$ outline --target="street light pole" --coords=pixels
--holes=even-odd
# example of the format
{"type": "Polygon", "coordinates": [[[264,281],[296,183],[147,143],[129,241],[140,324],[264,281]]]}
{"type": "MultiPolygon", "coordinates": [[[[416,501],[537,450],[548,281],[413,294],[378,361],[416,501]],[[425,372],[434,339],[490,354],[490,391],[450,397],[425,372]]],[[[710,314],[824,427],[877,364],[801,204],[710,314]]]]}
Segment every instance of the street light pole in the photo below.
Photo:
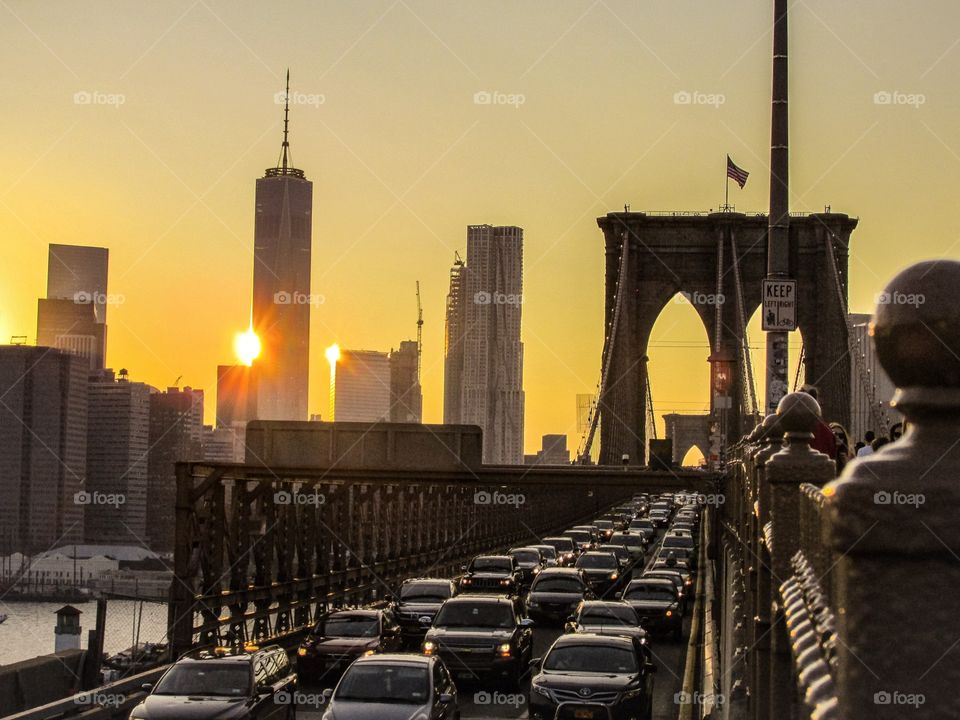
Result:
{"type": "MultiPolygon", "coordinates": [[[[773,57],[771,127],[770,196],[768,236],[767,279],[782,280],[789,277],[789,169],[788,96],[788,24],[787,20],[788,0],[774,0],[773,57]]],[[[766,343],[766,415],[775,412],[777,405],[788,389],[788,332],[784,329],[767,330],[766,343]]]]}

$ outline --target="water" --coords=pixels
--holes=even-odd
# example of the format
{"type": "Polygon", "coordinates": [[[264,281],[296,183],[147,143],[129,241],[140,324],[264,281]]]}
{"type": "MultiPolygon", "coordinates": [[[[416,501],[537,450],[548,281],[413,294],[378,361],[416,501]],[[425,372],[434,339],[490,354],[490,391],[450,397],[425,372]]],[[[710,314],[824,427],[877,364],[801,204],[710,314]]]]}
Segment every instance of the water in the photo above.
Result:
{"type": "MultiPolygon", "coordinates": [[[[56,623],[55,611],[64,606],[62,602],[0,602],[0,612],[9,615],[8,619],[0,625],[0,665],[5,665],[54,652],[55,642],[54,628],[56,623]]],[[[134,643],[135,621],[140,625],[140,642],[160,642],[166,640],[167,607],[165,603],[143,602],[142,617],[140,611],[141,602],[126,600],[108,600],[108,607],[104,648],[108,655],[129,648],[134,643]]],[[[80,617],[81,629],[81,647],[86,648],[88,631],[94,628],[96,620],[96,601],[72,604],[83,613],[80,617]]]]}

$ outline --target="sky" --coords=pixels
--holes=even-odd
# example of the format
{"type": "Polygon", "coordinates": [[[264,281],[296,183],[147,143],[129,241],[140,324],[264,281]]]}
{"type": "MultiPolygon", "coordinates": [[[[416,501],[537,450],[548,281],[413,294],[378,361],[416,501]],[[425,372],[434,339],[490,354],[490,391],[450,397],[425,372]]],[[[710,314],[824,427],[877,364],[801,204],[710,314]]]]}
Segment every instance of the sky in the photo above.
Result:
{"type": "MultiPolygon", "coordinates": [[[[566,433],[577,447],[575,395],[593,391],[599,378],[603,311],[603,240],[595,218],[630,203],[632,210],[710,210],[722,203],[726,153],[751,174],[744,190],[731,187],[731,202],[744,212],[767,208],[772,1],[556,0],[549,2],[418,0],[265,3],[177,0],[155,3],[0,0],[0,146],[6,171],[0,181],[0,342],[21,334],[35,342],[37,298],[44,295],[48,243],[89,244],[110,248],[107,364],[162,389],[176,382],[207,390],[207,422],[213,421],[216,366],[234,361],[233,338],[249,323],[253,262],[254,182],[279,157],[283,109],[274,100],[291,70],[291,149],[294,162],[314,183],[312,283],[324,300],[312,313],[310,411],[328,416],[326,346],[386,351],[416,336],[415,281],[420,280],[424,309],[424,413],[426,422],[442,422],[443,305],[454,251],[464,254],[467,224],[521,225],[525,232],[523,325],[527,452],[535,452],[544,433],[566,433]]],[[[871,311],[874,296],[901,267],[919,259],[960,256],[960,215],[951,211],[960,173],[960,6],[947,0],[924,2],[800,0],[791,4],[791,210],[820,211],[827,205],[861,219],[852,241],[850,310],[871,311]]],[[[656,412],[704,411],[708,404],[707,334],[691,307],[669,302],[654,330],[650,365],[656,412]]],[[[750,343],[764,344],[754,317],[750,343]]]]}

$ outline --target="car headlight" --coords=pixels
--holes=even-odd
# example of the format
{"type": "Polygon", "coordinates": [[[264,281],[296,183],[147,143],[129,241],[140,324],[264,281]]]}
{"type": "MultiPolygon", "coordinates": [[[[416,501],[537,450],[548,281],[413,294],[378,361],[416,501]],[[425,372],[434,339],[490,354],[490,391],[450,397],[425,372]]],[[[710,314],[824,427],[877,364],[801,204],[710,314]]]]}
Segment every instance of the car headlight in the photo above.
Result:
{"type": "Polygon", "coordinates": [[[547,688],[540,685],[533,683],[535,684],[531,684],[531,691],[552,700],[552,695],[551,691],[547,688]]]}
{"type": "Polygon", "coordinates": [[[643,690],[640,686],[634,688],[623,691],[621,698],[624,700],[629,700],[634,699],[638,697],[642,694],[643,690]]]}
{"type": "MultiPolygon", "coordinates": [[[[303,647],[299,647],[297,653],[298,657],[303,657],[307,655],[307,648],[303,647]]],[[[133,720],[132,717],[131,720],[133,720]]]]}
{"type": "Polygon", "coordinates": [[[471,584],[471,579],[469,578],[462,578],[461,580],[461,584],[466,585],[471,584]]]}
{"type": "Polygon", "coordinates": [[[508,585],[512,584],[513,580],[509,578],[505,578],[500,581],[500,584],[505,586],[508,585]]]}
{"type": "Polygon", "coordinates": [[[532,571],[532,574],[536,575],[540,573],[541,569],[540,567],[534,567],[532,571]]]}
{"type": "Polygon", "coordinates": [[[370,656],[375,654],[377,650],[373,649],[368,649],[362,654],[365,656],[370,656]]]}
{"type": "Polygon", "coordinates": [[[508,641],[508,643],[503,643],[497,646],[497,652],[502,656],[510,656],[512,649],[511,645],[508,641]]]}
{"type": "Polygon", "coordinates": [[[611,581],[612,580],[616,580],[618,578],[618,574],[617,572],[613,572],[610,576],[611,581]]]}
{"type": "Polygon", "coordinates": [[[668,617],[670,617],[674,614],[673,613],[671,610],[667,610],[665,614],[667,618],[668,617]]]}
{"type": "Polygon", "coordinates": [[[432,655],[436,650],[436,644],[432,641],[425,641],[422,645],[423,654],[428,655],[432,655]]]}

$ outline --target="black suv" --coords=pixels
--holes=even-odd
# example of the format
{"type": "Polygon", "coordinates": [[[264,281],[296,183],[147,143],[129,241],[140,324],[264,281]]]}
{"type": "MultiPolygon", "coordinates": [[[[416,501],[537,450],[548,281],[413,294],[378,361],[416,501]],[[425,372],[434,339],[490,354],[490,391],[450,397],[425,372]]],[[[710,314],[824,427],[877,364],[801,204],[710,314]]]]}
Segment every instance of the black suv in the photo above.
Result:
{"type": "Polygon", "coordinates": [[[417,578],[405,580],[401,586],[398,598],[393,607],[394,613],[400,626],[404,642],[414,644],[417,648],[443,602],[457,594],[456,585],[448,579],[430,578],[417,578]]]}
{"type": "Polygon", "coordinates": [[[464,592],[501,593],[511,595],[518,593],[521,584],[522,574],[515,559],[509,555],[489,555],[475,557],[468,566],[464,568],[464,573],[459,582],[459,590],[464,592]]]}
{"type": "Polygon", "coordinates": [[[401,650],[402,643],[401,629],[392,612],[385,609],[352,609],[332,612],[322,617],[298,648],[298,673],[303,681],[331,685],[354,660],[360,656],[401,650]]]}
{"type": "Polygon", "coordinates": [[[593,595],[579,571],[573,568],[547,568],[538,575],[526,597],[525,604],[528,616],[539,621],[563,621],[570,615],[583,599],[593,599],[593,595]]]}
{"type": "Polygon", "coordinates": [[[532,652],[533,636],[529,620],[521,618],[518,602],[512,598],[490,595],[461,595],[444,603],[427,633],[421,649],[426,656],[438,655],[455,675],[479,678],[484,676],[502,680],[509,689],[517,689],[521,674],[526,671],[532,652]]]}
{"type": "Polygon", "coordinates": [[[653,678],[656,668],[651,660],[648,647],[635,638],[589,634],[566,634],[558,638],[541,661],[536,660],[531,664],[536,673],[532,680],[529,698],[529,717],[533,720],[548,720],[555,718],[558,706],[564,703],[581,704],[583,709],[577,710],[575,717],[622,720],[641,718],[649,720],[652,716],[653,678]]]}
{"type": "Polygon", "coordinates": [[[129,717],[135,720],[283,720],[294,717],[295,709],[287,700],[296,687],[297,677],[293,672],[286,652],[279,645],[260,648],[248,645],[245,651],[222,648],[190,652],[172,665],[153,687],[146,683],[142,688],[150,692],[132,711],[129,717]]]}

